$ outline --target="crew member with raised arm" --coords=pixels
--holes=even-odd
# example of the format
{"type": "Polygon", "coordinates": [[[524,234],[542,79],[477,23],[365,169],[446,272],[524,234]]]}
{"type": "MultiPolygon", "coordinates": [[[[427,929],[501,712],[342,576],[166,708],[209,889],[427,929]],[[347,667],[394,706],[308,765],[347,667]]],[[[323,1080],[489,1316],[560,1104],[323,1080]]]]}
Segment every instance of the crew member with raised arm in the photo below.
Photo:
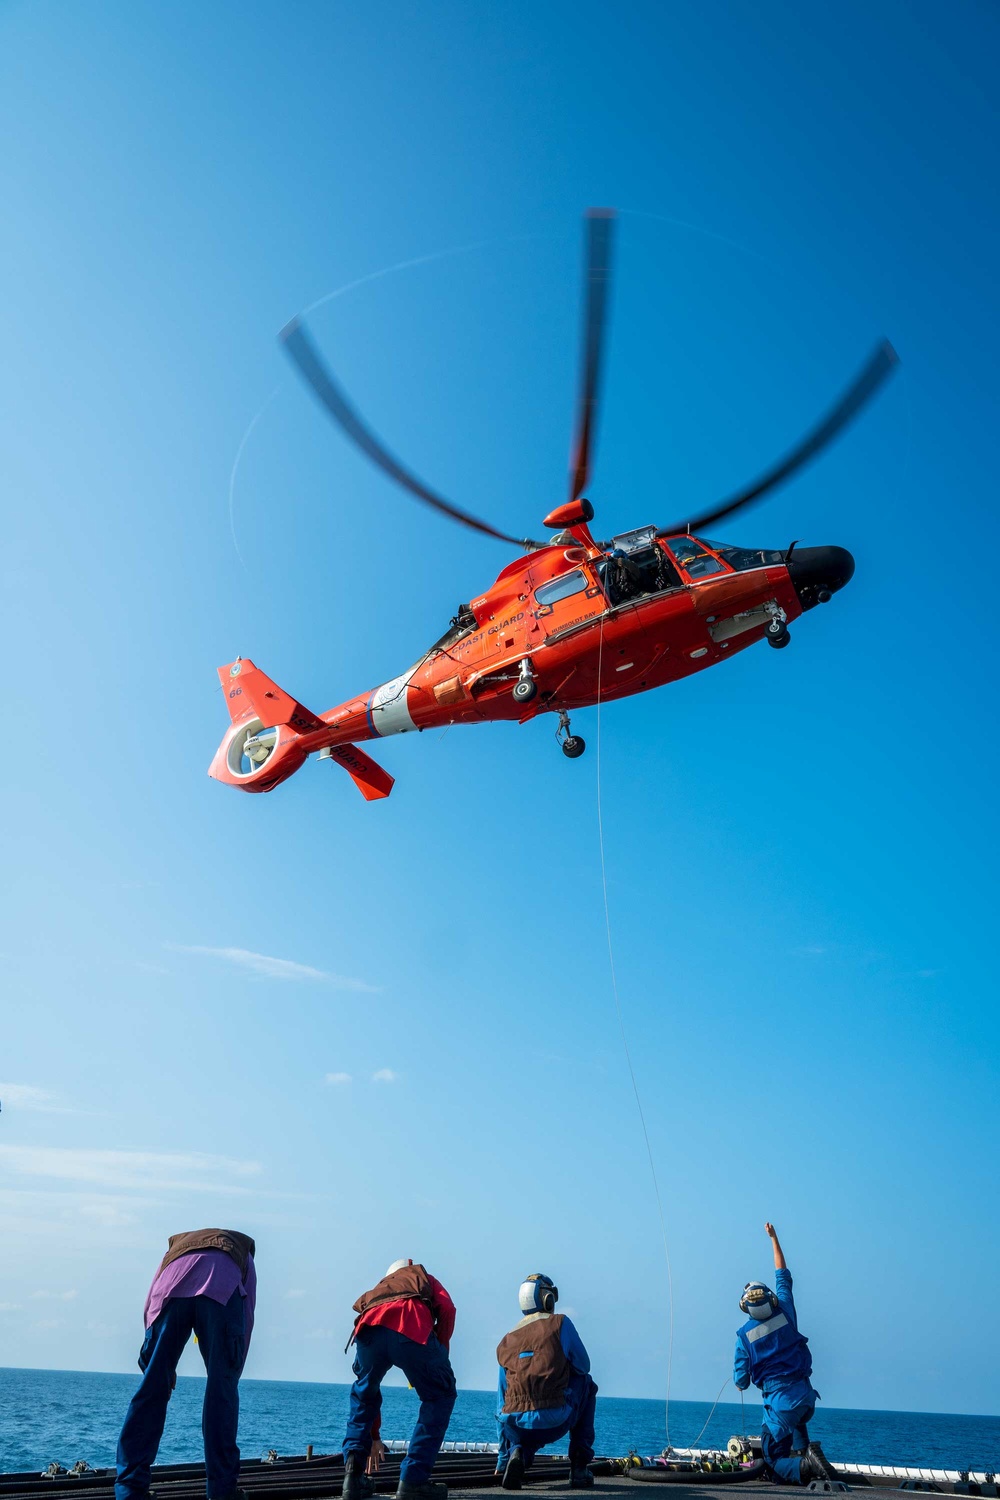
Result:
{"type": "Polygon", "coordinates": [[[150,1473],[162,1436],[169,1399],[176,1384],[176,1365],[193,1332],[207,1371],[202,1420],[208,1500],[239,1500],[240,1452],[237,1443],[239,1407],[238,1385],[253,1329],[256,1289],[255,1240],[237,1231],[212,1228],[172,1235],[145,1302],[144,1320],[146,1331],[138,1362],[144,1376],[128,1408],[117,1446],[116,1500],[150,1500],[150,1473]]]}
{"type": "Polygon", "coordinates": [[[810,1443],[806,1426],[813,1416],[818,1397],[811,1384],[812,1362],[807,1339],[799,1332],[792,1292],[792,1280],[775,1228],[769,1221],[764,1228],[772,1243],[775,1272],[775,1291],[760,1282],[746,1283],[739,1305],[749,1319],[737,1332],[733,1380],[738,1389],[745,1390],[752,1382],[763,1395],[762,1451],[764,1463],[778,1483],[806,1484],[812,1480],[837,1478],[818,1445],[810,1443]]]}
{"type": "Polygon", "coordinates": [[[590,1358],[570,1318],[554,1312],[559,1290],[548,1276],[537,1273],[527,1277],[518,1290],[522,1318],[498,1345],[499,1378],[497,1415],[499,1443],[497,1471],[504,1489],[521,1489],[525,1471],[541,1448],[569,1434],[570,1486],[576,1488],[593,1488],[594,1476],[588,1465],[593,1457],[594,1429],[597,1387],[590,1374],[590,1358]]]}
{"type": "Polygon", "coordinates": [[[343,1445],[345,1465],[343,1500],[363,1500],[374,1493],[373,1472],[380,1456],[381,1382],[391,1367],[399,1367],[417,1394],[421,1405],[400,1474],[396,1500],[447,1500],[447,1485],[429,1478],[445,1434],[458,1391],[448,1354],[456,1317],[453,1301],[442,1284],[412,1259],[399,1259],[391,1264],[384,1278],[354,1302],[356,1317],[351,1340],[355,1345],[354,1374],[346,1436],[343,1445]]]}

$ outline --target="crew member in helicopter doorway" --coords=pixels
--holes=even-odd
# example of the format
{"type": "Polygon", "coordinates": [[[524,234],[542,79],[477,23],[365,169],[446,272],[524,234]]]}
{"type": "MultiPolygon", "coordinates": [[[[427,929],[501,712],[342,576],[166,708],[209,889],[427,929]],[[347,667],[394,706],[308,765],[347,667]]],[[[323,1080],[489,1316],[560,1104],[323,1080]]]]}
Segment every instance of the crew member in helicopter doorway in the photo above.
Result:
{"type": "Polygon", "coordinates": [[[162,1438],[168,1403],[176,1382],[177,1364],[191,1334],[195,1334],[207,1373],[202,1422],[206,1465],[206,1489],[209,1500],[239,1500],[240,1452],[237,1443],[239,1407],[238,1387],[253,1327],[256,1291],[255,1240],[237,1231],[212,1228],[172,1235],[147,1297],[144,1316],[146,1331],[138,1362],[144,1376],[128,1408],[117,1447],[116,1500],[150,1500],[150,1470],[162,1438]]]}
{"type": "Polygon", "coordinates": [[[810,1444],[807,1427],[819,1398],[811,1384],[812,1362],[807,1339],[799,1332],[792,1292],[792,1280],[774,1226],[769,1222],[764,1227],[772,1243],[775,1272],[775,1291],[759,1281],[747,1283],[738,1304],[749,1319],[737,1332],[733,1380],[738,1389],[745,1390],[752,1382],[763,1395],[762,1452],[764,1463],[778,1483],[802,1484],[836,1477],[817,1444],[810,1444]]]}

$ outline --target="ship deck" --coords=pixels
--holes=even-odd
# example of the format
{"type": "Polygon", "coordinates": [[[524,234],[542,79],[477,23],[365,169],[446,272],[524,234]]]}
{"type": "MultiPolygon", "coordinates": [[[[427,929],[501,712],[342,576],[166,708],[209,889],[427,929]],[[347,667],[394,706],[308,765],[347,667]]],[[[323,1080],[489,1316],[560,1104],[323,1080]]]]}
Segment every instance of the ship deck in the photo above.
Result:
{"type": "MultiPolygon", "coordinates": [[[[239,1483],[249,1500],[335,1500],[340,1494],[344,1473],[341,1454],[244,1462],[239,1483]]],[[[689,1483],[681,1475],[667,1485],[636,1482],[598,1458],[594,1464],[596,1479],[594,1494],[602,1500],[642,1500],[665,1490],[676,1500],[731,1500],[735,1489],[757,1500],[788,1500],[790,1488],[758,1480],[714,1483],[708,1473],[689,1483]]],[[[0,1474],[0,1500],[105,1500],[113,1500],[113,1469],[87,1469],[82,1472],[0,1474]]],[[[474,1500],[486,1489],[500,1489],[494,1474],[495,1455],[481,1453],[441,1453],[432,1476],[448,1483],[450,1500],[474,1500]]],[[[155,1466],[152,1476],[152,1500],[205,1500],[205,1469],[201,1464],[155,1466]]],[[[524,1491],[539,1500],[567,1500],[581,1493],[568,1489],[569,1467],[565,1456],[541,1456],[525,1478],[524,1491]]],[[[390,1454],[376,1478],[376,1494],[382,1497],[395,1495],[402,1455],[390,1454]]],[[[997,1494],[996,1484],[941,1483],[920,1483],[920,1489],[977,1494],[997,1494]]],[[[893,1482],[845,1472],[844,1478],[851,1488],[877,1486],[887,1498],[903,1495],[893,1482]]],[[[822,1493],[825,1487],[817,1484],[799,1493],[822,1493]]]]}

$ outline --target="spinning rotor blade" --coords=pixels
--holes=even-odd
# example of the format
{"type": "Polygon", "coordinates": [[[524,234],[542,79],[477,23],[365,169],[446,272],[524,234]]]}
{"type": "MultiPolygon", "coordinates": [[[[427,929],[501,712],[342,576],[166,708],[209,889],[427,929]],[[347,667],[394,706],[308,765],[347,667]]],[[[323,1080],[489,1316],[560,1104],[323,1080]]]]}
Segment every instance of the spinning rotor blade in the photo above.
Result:
{"type": "Polygon", "coordinates": [[[873,395],[898,362],[898,354],[886,339],[875,350],[853,383],[836,404],[799,445],[751,485],[720,505],[703,514],[659,531],[659,535],[665,536],[689,530],[698,531],[754,502],[789,478],[827,446],[852,419],[873,395]]]}
{"type": "Polygon", "coordinates": [[[585,256],[586,296],[584,308],[582,358],[576,417],[576,433],[573,448],[569,499],[571,503],[581,497],[589,482],[598,404],[606,311],[611,275],[614,211],[605,209],[591,209],[586,215],[587,235],[585,256]]]}
{"type": "Polygon", "coordinates": [[[327,411],[364,453],[393,480],[423,502],[452,519],[498,540],[529,548],[547,545],[505,533],[445,500],[404,467],[382,444],[351,405],[332,375],[323,363],[297,318],[293,318],[279,335],[287,351],[327,411]]]}

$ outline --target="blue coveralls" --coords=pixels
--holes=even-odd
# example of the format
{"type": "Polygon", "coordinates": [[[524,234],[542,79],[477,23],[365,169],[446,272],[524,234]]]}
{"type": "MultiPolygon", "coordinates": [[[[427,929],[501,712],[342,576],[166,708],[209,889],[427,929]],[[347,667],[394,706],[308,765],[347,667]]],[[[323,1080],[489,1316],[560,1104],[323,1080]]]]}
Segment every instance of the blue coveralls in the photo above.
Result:
{"type": "MultiPolygon", "coordinates": [[[[497,1472],[503,1472],[513,1447],[521,1446],[526,1468],[541,1448],[569,1434],[569,1451],[575,1467],[585,1467],[594,1456],[594,1432],[597,1386],[591,1377],[589,1356],[571,1320],[564,1315],[561,1327],[560,1343],[571,1368],[563,1406],[517,1413],[505,1413],[503,1409],[507,1392],[507,1375],[502,1365],[499,1371],[497,1417],[499,1445],[497,1472]]],[[[528,1314],[529,1319],[548,1317],[546,1313],[528,1314]]]]}
{"type": "Polygon", "coordinates": [[[792,1289],[792,1276],[786,1268],[775,1272],[775,1289],[780,1309],[764,1322],[750,1318],[737,1332],[733,1380],[738,1389],[745,1390],[752,1382],[763,1394],[762,1452],[764,1460],[779,1482],[800,1483],[800,1459],[791,1457],[793,1448],[805,1450],[808,1444],[807,1424],[813,1417],[817,1396],[811,1385],[812,1362],[807,1339],[798,1332],[792,1289]]]}
{"type": "Polygon", "coordinates": [[[456,1399],[456,1383],[447,1352],[433,1333],[424,1345],[385,1325],[369,1325],[358,1328],[355,1346],[354,1373],[346,1435],[343,1444],[344,1458],[352,1452],[366,1457],[371,1448],[373,1428],[381,1413],[381,1382],[392,1366],[401,1369],[420,1400],[418,1416],[400,1472],[401,1481],[414,1486],[427,1482],[443,1440],[456,1399]]]}
{"type": "Polygon", "coordinates": [[[224,1306],[206,1295],[170,1298],[147,1331],[138,1361],[144,1377],[132,1398],[119,1438],[117,1457],[116,1500],[149,1500],[150,1472],[163,1433],[169,1401],[176,1382],[176,1366],[192,1332],[196,1335],[207,1373],[203,1412],[207,1496],[214,1500],[236,1493],[240,1470],[240,1453],[237,1443],[239,1404],[238,1385],[246,1355],[245,1300],[238,1289],[224,1306]]]}

